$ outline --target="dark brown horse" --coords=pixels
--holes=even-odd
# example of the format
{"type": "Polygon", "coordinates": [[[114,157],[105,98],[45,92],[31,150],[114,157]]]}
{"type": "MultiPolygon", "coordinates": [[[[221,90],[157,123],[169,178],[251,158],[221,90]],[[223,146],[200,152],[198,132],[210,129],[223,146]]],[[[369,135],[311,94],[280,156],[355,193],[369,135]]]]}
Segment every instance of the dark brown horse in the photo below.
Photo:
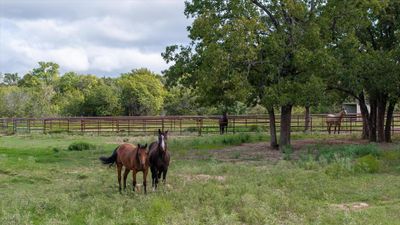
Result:
{"type": "Polygon", "coordinates": [[[170,155],[168,149],[167,143],[167,139],[168,131],[162,133],[160,129],[158,131],[158,141],[156,142],[151,143],[149,147],[149,160],[151,169],[152,177],[152,186],[154,191],[157,187],[159,180],[161,178],[161,174],[163,177],[163,182],[165,185],[166,179],[166,177],[169,165],[170,159],[170,155]]]}
{"type": "Polygon", "coordinates": [[[331,127],[334,126],[334,134],[335,134],[337,129],[339,135],[340,131],[341,125],[341,122],[343,118],[347,113],[345,109],[341,109],[343,110],[337,114],[329,114],[327,115],[326,120],[327,125],[328,133],[331,134],[331,127]]]}
{"type": "Polygon", "coordinates": [[[133,191],[135,191],[136,183],[136,176],[137,172],[142,171],[143,173],[143,181],[144,193],[147,194],[146,186],[147,182],[146,181],[149,165],[148,151],[146,150],[147,144],[143,146],[139,144],[137,147],[130,144],[122,144],[116,148],[110,157],[103,157],[105,156],[99,158],[103,164],[111,164],[116,163],[118,176],[119,190],[121,193],[121,175],[122,167],[125,166],[123,185],[125,191],[126,187],[126,180],[129,173],[132,169],[133,185],[133,191]]]}
{"type": "Polygon", "coordinates": [[[223,133],[227,132],[228,122],[227,114],[228,113],[224,112],[222,117],[220,119],[219,117],[219,122],[220,134],[225,134],[223,133]]]}

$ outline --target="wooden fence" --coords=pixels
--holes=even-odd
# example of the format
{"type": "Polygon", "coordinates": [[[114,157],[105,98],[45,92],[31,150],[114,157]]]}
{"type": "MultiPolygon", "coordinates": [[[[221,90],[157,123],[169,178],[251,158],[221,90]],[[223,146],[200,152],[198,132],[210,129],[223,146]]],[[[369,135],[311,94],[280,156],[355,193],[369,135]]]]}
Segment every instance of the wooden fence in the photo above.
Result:
{"type": "MultiPolygon", "coordinates": [[[[36,133],[94,133],[100,135],[116,133],[120,134],[137,135],[142,135],[155,134],[159,129],[168,130],[176,135],[205,134],[219,133],[218,116],[141,116],[139,117],[77,117],[55,118],[6,118],[0,119],[0,133],[5,134],[36,133]]],[[[228,133],[257,132],[265,132],[269,130],[269,121],[267,115],[242,115],[240,116],[228,116],[229,120],[228,133]]],[[[361,115],[348,115],[343,118],[341,132],[348,133],[356,133],[362,131],[362,122],[361,115]]],[[[309,132],[327,133],[326,118],[326,114],[314,114],[310,116],[309,132]]],[[[291,128],[293,132],[301,132],[305,130],[305,120],[304,115],[292,115],[291,128]]],[[[392,123],[392,133],[400,133],[400,114],[395,114],[392,123]]],[[[278,132],[280,122],[278,114],[277,117],[277,126],[278,132]]]]}

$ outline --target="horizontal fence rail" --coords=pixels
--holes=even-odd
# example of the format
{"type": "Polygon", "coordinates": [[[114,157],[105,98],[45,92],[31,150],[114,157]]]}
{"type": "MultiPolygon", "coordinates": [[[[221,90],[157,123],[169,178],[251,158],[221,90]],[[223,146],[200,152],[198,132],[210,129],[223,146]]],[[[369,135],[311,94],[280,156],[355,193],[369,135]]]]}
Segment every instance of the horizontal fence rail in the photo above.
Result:
{"type": "MultiPolygon", "coordinates": [[[[164,130],[168,130],[178,135],[203,134],[215,134],[219,133],[219,120],[220,116],[139,116],[135,117],[76,117],[54,118],[4,118],[0,119],[0,133],[5,134],[36,133],[94,133],[99,135],[116,133],[120,134],[137,135],[142,135],[155,134],[159,129],[164,130]]],[[[269,130],[269,122],[268,115],[241,115],[237,116],[228,116],[229,122],[227,132],[230,133],[255,132],[265,132],[269,130]]],[[[358,133],[362,132],[362,119],[361,115],[344,115],[341,124],[341,128],[340,132],[347,133],[358,133]]],[[[326,114],[311,114],[309,120],[309,132],[327,133],[326,114]]],[[[291,126],[292,132],[304,132],[306,126],[305,122],[306,120],[304,115],[292,115],[291,126]]],[[[400,114],[394,114],[392,124],[392,133],[400,133],[400,114]]],[[[277,115],[276,125],[278,130],[280,124],[279,115],[277,115]]],[[[332,134],[334,129],[332,126],[332,134]]]]}

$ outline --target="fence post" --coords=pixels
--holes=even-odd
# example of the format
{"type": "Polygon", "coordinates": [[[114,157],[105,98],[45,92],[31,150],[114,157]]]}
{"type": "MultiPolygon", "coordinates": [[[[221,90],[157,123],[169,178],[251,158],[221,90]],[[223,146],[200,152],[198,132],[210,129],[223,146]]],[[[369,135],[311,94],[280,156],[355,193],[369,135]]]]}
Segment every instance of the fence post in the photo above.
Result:
{"type": "Polygon", "coordinates": [[[392,133],[392,137],[394,135],[395,131],[395,121],[396,115],[393,115],[392,122],[392,129],[391,127],[392,133]]]}
{"type": "Polygon", "coordinates": [[[16,134],[17,132],[17,120],[15,119],[13,119],[13,133],[16,134]]]}
{"type": "Polygon", "coordinates": [[[27,119],[27,125],[28,133],[31,133],[30,124],[30,119],[27,119]]]}
{"type": "Polygon", "coordinates": [[[130,131],[131,127],[130,125],[131,121],[129,117],[128,122],[128,135],[130,135],[130,131]]]}
{"type": "Polygon", "coordinates": [[[68,117],[67,122],[67,133],[70,133],[70,120],[68,117]]]}
{"type": "Polygon", "coordinates": [[[235,134],[235,117],[233,120],[233,134],[235,134]]]}
{"type": "Polygon", "coordinates": [[[98,119],[97,124],[98,135],[100,135],[101,125],[101,120],[99,120],[98,119]]]}
{"type": "Polygon", "coordinates": [[[180,135],[182,135],[182,118],[181,117],[179,121],[180,121],[179,127],[180,125],[180,135]]]}
{"type": "Polygon", "coordinates": [[[353,120],[349,119],[350,125],[350,134],[352,134],[352,121],[353,120]]]}

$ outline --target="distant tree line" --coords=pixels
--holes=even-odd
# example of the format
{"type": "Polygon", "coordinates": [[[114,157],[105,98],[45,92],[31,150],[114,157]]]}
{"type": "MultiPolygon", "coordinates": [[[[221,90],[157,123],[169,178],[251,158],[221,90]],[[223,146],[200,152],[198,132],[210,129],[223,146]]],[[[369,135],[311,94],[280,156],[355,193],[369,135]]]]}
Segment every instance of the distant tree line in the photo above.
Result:
{"type": "MultiPolygon", "coordinates": [[[[61,75],[59,71],[59,65],[52,62],[39,62],[37,67],[21,77],[16,73],[0,73],[0,118],[35,117],[78,116],[129,116],[152,115],[194,115],[217,114],[222,113],[222,108],[218,105],[206,105],[201,102],[197,94],[193,89],[183,86],[166,87],[164,77],[143,68],[124,73],[114,78],[70,72],[61,75]]],[[[237,100],[229,109],[230,114],[266,114],[266,109],[258,104],[255,108],[237,100]]]]}

